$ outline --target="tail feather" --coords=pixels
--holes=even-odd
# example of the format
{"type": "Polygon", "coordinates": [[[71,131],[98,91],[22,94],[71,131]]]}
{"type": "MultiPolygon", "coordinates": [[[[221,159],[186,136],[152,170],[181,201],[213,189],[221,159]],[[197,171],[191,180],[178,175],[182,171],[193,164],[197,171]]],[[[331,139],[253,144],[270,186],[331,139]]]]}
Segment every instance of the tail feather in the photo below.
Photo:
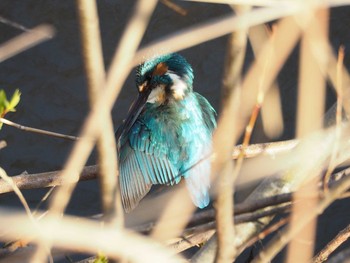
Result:
{"type": "Polygon", "coordinates": [[[187,174],[185,178],[187,188],[188,188],[191,198],[194,204],[201,209],[209,205],[210,199],[209,193],[210,183],[210,160],[205,160],[192,168],[187,174]]]}

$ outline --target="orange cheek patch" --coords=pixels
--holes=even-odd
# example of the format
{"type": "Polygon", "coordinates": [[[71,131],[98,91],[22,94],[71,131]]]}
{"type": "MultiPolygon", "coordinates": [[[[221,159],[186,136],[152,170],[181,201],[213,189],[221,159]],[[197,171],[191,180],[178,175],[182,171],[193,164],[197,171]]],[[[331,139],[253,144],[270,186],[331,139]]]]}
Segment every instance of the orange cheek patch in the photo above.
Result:
{"type": "Polygon", "coordinates": [[[158,64],[157,65],[152,73],[153,76],[160,76],[165,74],[168,70],[168,66],[163,62],[162,62],[158,64]]]}

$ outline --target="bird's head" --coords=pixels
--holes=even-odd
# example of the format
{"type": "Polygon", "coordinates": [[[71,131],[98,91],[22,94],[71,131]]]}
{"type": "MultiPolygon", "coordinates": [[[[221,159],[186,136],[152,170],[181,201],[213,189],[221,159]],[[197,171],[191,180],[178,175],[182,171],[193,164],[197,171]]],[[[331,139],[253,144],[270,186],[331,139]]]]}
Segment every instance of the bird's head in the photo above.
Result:
{"type": "Polygon", "coordinates": [[[146,61],[137,67],[136,72],[136,84],[138,88],[139,94],[138,98],[133,104],[124,123],[123,133],[128,132],[139,115],[142,111],[146,103],[151,103],[155,105],[163,105],[175,102],[184,99],[188,93],[192,91],[193,77],[194,79],[192,68],[185,58],[178,54],[174,53],[170,54],[159,56],[146,61]]]}
{"type": "Polygon", "coordinates": [[[165,104],[172,101],[181,100],[187,95],[187,93],[192,91],[193,73],[191,66],[181,55],[174,53],[156,57],[145,62],[136,68],[136,82],[140,95],[143,94],[147,97],[147,103],[165,104]]]}

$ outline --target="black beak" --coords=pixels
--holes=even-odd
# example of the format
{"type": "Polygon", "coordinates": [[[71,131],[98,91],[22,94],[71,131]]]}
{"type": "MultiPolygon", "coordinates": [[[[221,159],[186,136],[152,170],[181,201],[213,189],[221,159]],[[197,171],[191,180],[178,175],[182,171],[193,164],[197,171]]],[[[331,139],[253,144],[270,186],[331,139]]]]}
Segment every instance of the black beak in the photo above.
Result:
{"type": "Polygon", "coordinates": [[[143,92],[140,92],[137,99],[134,101],[128,113],[128,115],[126,119],[123,124],[123,125],[120,126],[116,132],[116,140],[119,141],[120,137],[124,134],[128,133],[132,126],[135,122],[138,116],[139,116],[143,109],[146,103],[151,90],[152,89],[148,89],[143,92]]]}

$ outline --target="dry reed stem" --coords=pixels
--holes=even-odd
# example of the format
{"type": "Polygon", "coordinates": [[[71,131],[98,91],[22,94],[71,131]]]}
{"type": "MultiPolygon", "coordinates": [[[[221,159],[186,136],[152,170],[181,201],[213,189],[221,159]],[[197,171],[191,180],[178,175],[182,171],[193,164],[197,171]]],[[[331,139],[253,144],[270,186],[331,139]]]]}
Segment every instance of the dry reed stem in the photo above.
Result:
{"type": "Polygon", "coordinates": [[[46,40],[50,39],[54,36],[55,32],[52,26],[46,25],[40,25],[36,27],[0,45],[0,63],[7,59],[8,59],[46,40]]]}
{"type": "MultiPolygon", "coordinates": [[[[315,10],[311,9],[300,18],[299,23],[301,24],[308,23],[303,34],[301,42],[301,55],[299,69],[298,101],[297,110],[296,137],[300,138],[322,128],[323,126],[324,105],[326,92],[326,84],[320,68],[325,69],[327,64],[327,50],[322,49],[327,44],[317,44],[318,56],[323,58],[317,60],[314,55],[315,53],[310,50],[315,47],[311,43],[327,43],[328,35],[328,10],[315,10]],[[317,25],[320,25],[319,30],[317,25]],[[317,62],[322,61],[322,63],[317,62]]],[[[312,257],[316,232],[316,217],[315,220],[310,221],[291,241],[288,247],[287,262],[306,262],[312,257]]],[[[293,228],[297,217],[312,210],[317,203],[317,198],[308,200],[308,202],[298,202],[304,199],[304,194],[317,193],[317,181],[315,175],[320,173],[322,169],[313,168],[309,171],[307,167],[304,174],[315,179],[307,180],[306,185],[297,190],[293,197],[295,201],[293,205],[291,219],[290,227],[293,228]]],[[[301,166],[296,169],[302,173],[304,168],[301,166]]],[[[311,4],[309,2],[304,4],[311,4]]]]}
{"type": "MultiPolygon", "coordinates": [[[[337,94],[336,117],[336,130],[335,130],[337,138],[341,138],[340,137],[341,127],[340,127],[342,120],[343,98],[343,84],[342,79],[343,79],[342,75],[343,69],[342,71],[343,66],[344,56],[344,47],[340,47],[338,52],[337,75],[337,79],[336,90],[337,94]]],[[[328,190],[328,182],[332,173],[335,168],[335,164],[337,156],[336,155],[338,151],[340,141],[337,139],[335,142],[332,154],[330,159],[328,168],[326,173],[324,177],[324,191],[327,192],[328,190]]]]}
{"type": "MultiPolygon", "coordinates": [[[[280,97],[279,88],[277,82],[273,82],[270,88],[265,97],[261,110],[261,115],[263,128],[265,133],[268,137],[273,138],[279,136],[283,131],[283,125],[282,106],[280,97]]],[[[259,25],[249,29],[249,38],[255,57],[262,50],[263,44],[267,42],[272,33],[268,26],[264,25],[259,25]]]]}
{"type": "Polygon", "coordinates": [[[213,39],[229,34],[234,31],[246,28],[298,13],[304,8],[298,5],[293,8],[266,8],[254,9],[246,14],[242,15],[229,15],[223,18],[209,20],[209,21],[199,25],[190,27],[187,29],[173,33],[166,37],[152,43],[138,50],[132,63],[133,66],[137,65],[147,58],[152,57],[155,53],[159,55],[161,54],[173,52],[188,48],[213,39]]]}
{"type": "MultiPolygon", "coordinates": [[[[100,32],[99,27],[99,20],[97,10],[96,1],[77,0],[77,7],[79,12],[82,40],[82,44],[85,69],[87,75],[90,107],[93,108],[99,94],[100,89],[104,87],[105,83],[105,72],[103,58],[100,32]]],[[[123,220],[123,210],[119,193],[118,184],[118,169],[116,149],[116,144],[112,119],[111,115],[107,118],[97,142],[97,145],[101,188],[103,208],[106,221],[111,221],[111,223],[117,223],[120,227],[124,225],[123,220]]]]}
{"type": "MultiPolygon", "coordinates": [[[[243,28],[233,32],[230,36],[227,51],[227,55],[225,65],[225,74],[223,80],[222,94],[223,96],[223,106],[231,110],[222,113],[232,118],[231,125],[224,124],[222,120],[214,134],[213,139],[213,151],[216,156],[213,161],[213,170],[211,174],[212,178],[217,181],[215,187],[218,189],[214,206],[216,210],[216,224],[218,240],[218,248],[215,261],[219,263],[232,261],[236,252],[234,248],[234,236],[235,238],[233,217],[234,205],[234,183],[236,176],[234,176],[234,169],[232,161],[230,157],[235,141],[231,139],[225,142],[219,138],[225,134],[225,138],[230,137],[229,134],[235,134],[235,122],[233,121],[238,114],[239,104],[235,105],[229,105],[233,100],[228,99],[232,96],[238,98],[241,93],[241,78],[245,55],[247,40],[247,28],[243,28]],[[218,162],[222,165],[217,166],[218,162]]],[[[250,11],[250,7],[246,6],[236,6],[232,7],[237,15],[243,15],[250,11]]]]}
{"type": "Polygon", "coordinates": [[[71,251],[79,251],[94,254],[101,251],[111,259],[117,259],[123,256],[127,257],[131,262],[183,262],[179,256],[173,254],[172,251],[154,242],[150,239],[123,229],[115,231],[115,227],[109,226],[102,228],[99,222],[94,222],[90,220],[68,216],[63,217],[60,224],[56,225],[55,231],[52,231],[52,227],[57,221],[53,218],[48,216],[41,219],[38,223],[40,227],[40,231],[34,227],[32,222],[30,221],[25,213],[17,212],[0,208],[0,231],[2,240],[12,240],[20,237],[25,239],[30,238],[37,242],[39,241],[52,243],[56,247],[71,251]],[[11,228],[7,227],[11,224],[11,228]]]}

